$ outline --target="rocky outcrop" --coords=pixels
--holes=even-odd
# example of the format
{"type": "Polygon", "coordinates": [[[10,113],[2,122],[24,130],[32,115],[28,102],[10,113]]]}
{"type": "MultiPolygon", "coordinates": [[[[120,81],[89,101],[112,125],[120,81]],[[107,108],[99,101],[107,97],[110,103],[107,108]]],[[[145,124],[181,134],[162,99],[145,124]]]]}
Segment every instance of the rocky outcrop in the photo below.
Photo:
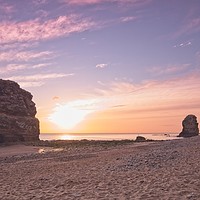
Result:
{"type": "Polygon", "coordinates": [[[199,135],[199,130],[197,121],[197,117],[194,115],[189,115],[183,120],[182,124],[183,128],[181,133],[177,136],[180,137],[190,137],[199,135]]]}
{"type": "Polygon", "coordinates": [[[18,84],[12,81],[0,79],[0,143],[4,142],[27,141],[32,141],[39,140],[39,119],[35,118],[36,112],[36,108],[35,104],[32,100],[32,94],[20,88],[18,84]]]}
{"type": "Polygon", "coordinates": [[[146,140],[146,138],[142,136],[137,136],[135,142],[145,142],[146,140]]]}

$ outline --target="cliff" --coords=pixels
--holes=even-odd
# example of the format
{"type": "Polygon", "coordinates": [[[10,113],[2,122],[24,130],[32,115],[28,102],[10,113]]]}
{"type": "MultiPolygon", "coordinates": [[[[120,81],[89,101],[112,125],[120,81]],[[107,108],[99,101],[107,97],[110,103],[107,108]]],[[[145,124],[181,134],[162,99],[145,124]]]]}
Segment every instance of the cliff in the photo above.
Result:
{"type": "Polygon", "coordinates": [[[4,142],[27,141],[32,141],[39,140],[39,119],[35,118],[36,112],[36,108],[35,104],[32,100],[33,95],[32,97],[31,93],[25,90],[21,89],[19,85],[15,82],[7,80],[0,79],[0,143],[4,142]]]}

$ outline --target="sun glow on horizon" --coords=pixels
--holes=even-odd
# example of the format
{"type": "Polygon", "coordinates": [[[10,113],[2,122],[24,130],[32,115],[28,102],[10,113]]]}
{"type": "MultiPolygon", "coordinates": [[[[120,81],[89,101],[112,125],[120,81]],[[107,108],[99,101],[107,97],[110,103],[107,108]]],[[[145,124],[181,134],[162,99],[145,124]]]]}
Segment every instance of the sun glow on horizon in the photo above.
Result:
{"type": "Polygon", "coordinates": [[[65,140],[71,140],[75,139],[75,137],[71,135],[63,135],[58,139],[65,140]]]}
{"type": "Polygon", "coordinates": [[[55,110],[54,108],[54,112],[48,117],[49,121],[57,125],[59,128],[68,130],[72,129],[85,119],[85,118],[87,115],[96,111],[94,104],[95,104],[95,100],[77,100],[79,101],[75,101],[65,104],[66,105],[57,104],[55,110]]]}

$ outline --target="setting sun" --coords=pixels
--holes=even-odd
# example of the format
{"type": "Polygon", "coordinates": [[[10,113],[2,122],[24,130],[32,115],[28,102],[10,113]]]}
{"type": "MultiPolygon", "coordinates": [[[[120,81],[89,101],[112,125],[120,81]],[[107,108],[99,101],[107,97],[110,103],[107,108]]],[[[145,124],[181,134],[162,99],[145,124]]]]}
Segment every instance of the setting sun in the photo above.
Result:
{"type": "Polygon", "coordinates": [[[57,104],[56,108],[55,108],[53,113],[50,115],[48,119],[53,123],[57,125],[59,128],[68,130],[73,128],[82,121],[84,120],[87,115],[95,111],[94,107],[94,100],[80,100],[78,101],[70,102],[70,103],[63,105],[57,104]]]}

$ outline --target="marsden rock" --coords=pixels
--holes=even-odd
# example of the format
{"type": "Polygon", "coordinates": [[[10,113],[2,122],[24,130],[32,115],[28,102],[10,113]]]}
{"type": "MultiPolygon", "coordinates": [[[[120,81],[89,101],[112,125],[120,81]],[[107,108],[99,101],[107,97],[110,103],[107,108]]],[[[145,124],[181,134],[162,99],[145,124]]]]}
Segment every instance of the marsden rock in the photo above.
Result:
{"type": "Polygon", "coordinates": [[[36,108],[35,104],[32,100],[32,94],[20,88],[18,84],[12,81],[0,79],[0,143],[4,142],[27,141],[32,141],[39,140],[39,132],[40,134],[39,125],[39,119],[35,118],[36,112],[36,108]]]}
{"type": "Polygon", "coordinates": [[[199,135],[199,130],[197,121],[197,117],[194,115],[189,115],[182,121],[182,125],[183,127],[182,132],[177,136],[179,137],[190,137],[199,135]]]}

